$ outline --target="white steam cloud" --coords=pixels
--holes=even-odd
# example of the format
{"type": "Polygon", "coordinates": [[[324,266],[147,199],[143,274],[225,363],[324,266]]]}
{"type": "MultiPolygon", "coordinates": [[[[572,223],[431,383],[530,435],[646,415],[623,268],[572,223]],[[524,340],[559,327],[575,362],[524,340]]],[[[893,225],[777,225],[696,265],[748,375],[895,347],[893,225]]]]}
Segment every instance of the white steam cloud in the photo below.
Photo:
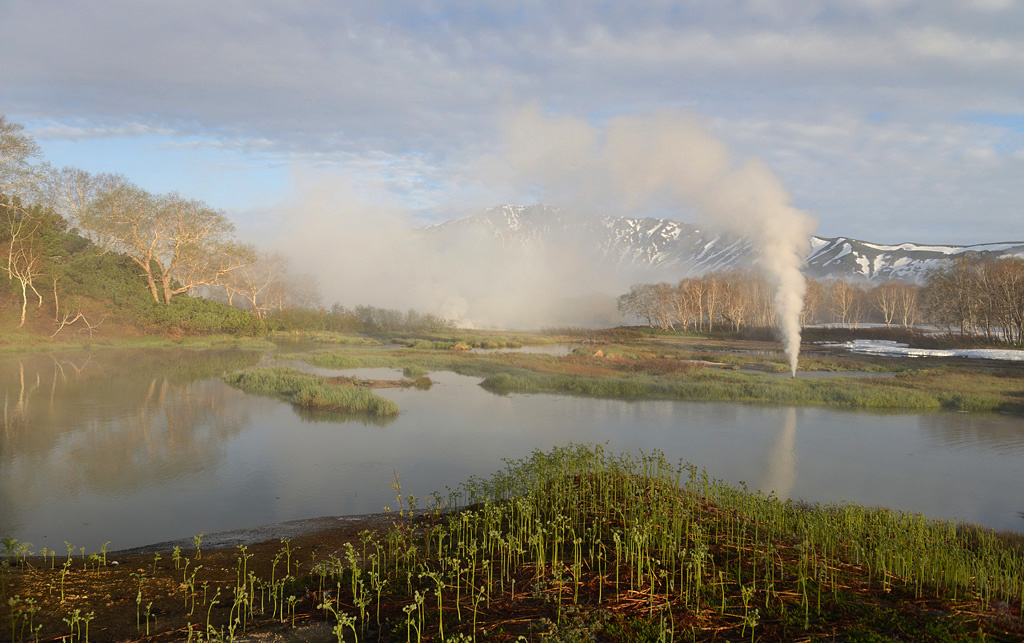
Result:
{"type": "MultiPolygon", "coordinates": [[[[693,212],[714,226],[749,238],[759,252],[758,265],[775,289],[775,308],[784,345],[795,375],[800,334],[799,320],[806,284],[800,270],[817,222],[808,214],[791,206],[789,195],[774,174],[758,159],[734,163],[725,144],[708,133],[696,115],[666,111],[643,117],[616,117],[600,128],[578,118],[544,113],[538,105],[529,105],[502,118],[503,152],[468,163],[495,198],[540,199],[574,216],[693,212]]],[[[614,322],[613,296],[628,288],[627,276],[600,269],[583,239],[529,245],[502,244],[491,229],[462,226],[457,234],[431,235],[415,231],[410,214],[398,205],[376,203],[344,181],[323,178],[300,187],[301,200],[289,206],[288,234],[282,235],[298,270],[316,274],[327,301],[420,310],[454,319],[462,325],[527,328],[564,324],[606,324],[614,322]],[[602,292],[602,304],[586,296],[602,292]]],[[[452,210],[466,212],[466,203],[452,210]]]]}
{"type": "Polygon", "coordinates": [[[544,114],[538,105],[530,105],[509,116],[505,125],[505,161],[523,186],[541,190],[554,203],[593,212],[618,213],[666,208],[693,210],[710,223],[749,238],[759,252],[758,266],[775,290],[775,309],[784,347],[795,376],[800,339],[799,318],[807,285],[800,268],[810,248],[809,241],[817,226],[813,216],[790,205],[791,198],[771,169],[757,159],[734,163],[725,144],[708,133],[695,115],[665,111],[645,117],[613,117],[602,129],[570,116],[544,114]]]}
{"type": "Polygon", "coordinates": [[[590,325],[607,327],[617,322],[613,294],[629,286],[610,272],[597,270],[591,256],[576,246],[547,244],[503,244],[488,228],[465,226],[453,233],[432,235],[418,230],[410,212],[399,205],[385,202],[337,177],[320,176],[300,182],[297,201],[287,206],[290,216],[278,240],[292,260],[294,271],[316,275],[327,305],[338,302],[346,306],[366,305],[436,314],[456,321],[461,327],[532,328],[559,325],[590,325]]]}

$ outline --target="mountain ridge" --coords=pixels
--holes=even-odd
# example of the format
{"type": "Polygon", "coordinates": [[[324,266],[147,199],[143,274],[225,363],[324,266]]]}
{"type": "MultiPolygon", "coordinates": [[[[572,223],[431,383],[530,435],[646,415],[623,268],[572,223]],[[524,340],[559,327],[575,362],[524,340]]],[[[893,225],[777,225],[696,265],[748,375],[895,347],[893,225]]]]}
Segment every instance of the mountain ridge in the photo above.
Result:
{"type": "MultiPolygon", "coordinates": [[[[571,214],[553,206],[534,204],[496,206],[468,216],[418,228],[421,234],[440,240],[451,234],[460,235],[475,234],[483,240],[490,239],[504,245],[552,244],[590,254],[599,265],[643,279],[672,280],[718,270],[749,268],[756,264],[757,252],[749,239],[704,225],[685,223],[666,218],[595,216],[571,214]]],[[[969,253],[991,258],[1024,257],[1024,241],[1001,242],[965,245],[936,245],[912,243],[884,244],[849,238],[812,236],[802,271],[814,279],[852,279],[874,282],[890,279],[920,283],[928,273],[954,257],[969,253]]]]}

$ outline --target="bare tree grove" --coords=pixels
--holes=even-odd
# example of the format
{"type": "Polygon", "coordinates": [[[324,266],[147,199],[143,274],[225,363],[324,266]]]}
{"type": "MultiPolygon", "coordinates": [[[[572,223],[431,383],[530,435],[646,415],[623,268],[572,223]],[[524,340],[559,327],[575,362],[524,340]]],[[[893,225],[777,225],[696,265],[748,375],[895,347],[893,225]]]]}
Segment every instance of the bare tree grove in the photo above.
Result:
{"type": "MultiPolygon", "coordinates": [[[[825,324],[845,328],[855,328],[867,323],[912,329],[920,325],[928,325],[968,340],[1024,345],[1024,260],[1017,258],[991,259],[967,256],[954,259],[929,273],[923,285],[892,280],[877,284],[850,280],[808,280],[801,326],[825,324]]],[[[724,271],[683,279],[675,284],[637,284],[618,299],[619,312],[664,330],[705,331],[772,327],[775,323],[772,288],[758,274],[746,271],[724,271]]]]}

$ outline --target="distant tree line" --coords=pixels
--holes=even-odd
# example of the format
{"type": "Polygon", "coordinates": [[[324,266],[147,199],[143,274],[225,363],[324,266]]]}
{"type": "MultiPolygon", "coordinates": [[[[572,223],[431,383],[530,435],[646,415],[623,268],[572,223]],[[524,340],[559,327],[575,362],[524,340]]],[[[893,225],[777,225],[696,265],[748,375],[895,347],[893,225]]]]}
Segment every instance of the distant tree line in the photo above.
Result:
{"type": "Polygon", "coordinates": [[[364,305],[347,308],[337,303],[328,309],[320,306],[308,307],[294,307],[276,311],[267,318],[267,327],[276,330],[304,330],[331,331],[343,333],[389,333],[393,332],[428,333],[452,330],[456,327],[455,321],[428,313],[421,313],[411,309],[404,312],[400,310],[364,305]]]}
{"type": "MultiPolygon", "coordinates": [[[[910,329],[922,324],[936,327],[963,338],[1024,345],[1024,260],[1017,258],[990,259],[967,255],[949,261],[929,273],[922,285],[891,280],[876,284],[846,280],[807,280],[807,293],[801,317],[801,325],[830,324],[845,328],[855,328],[862,323],[878,323],[910,329]]],[[[663,330],[700,331],[727,330],[737,332],[749,328],[762,328],[775,326],[772,289],[757,272],[733,270],[710,273],[700,277],[685,278],[676,283],[651,283],[634,285],[617,299],[619,311],[663,330]]]]}

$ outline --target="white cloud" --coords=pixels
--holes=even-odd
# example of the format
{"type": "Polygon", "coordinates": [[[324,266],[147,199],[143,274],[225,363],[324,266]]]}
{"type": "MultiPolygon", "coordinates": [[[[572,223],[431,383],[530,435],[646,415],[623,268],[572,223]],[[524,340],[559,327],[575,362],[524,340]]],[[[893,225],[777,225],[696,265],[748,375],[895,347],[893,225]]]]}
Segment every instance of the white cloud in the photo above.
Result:
{"type": "Polygon", "coordinates": [[[969,210],[990,213],[995,224],[1016,206],[1008,178],[1019,168],[1019,144],[1007,147],[1000,128],[964,120],[972,114],[1024,115],[1024,4],[993,0],[826,0],[816,3],[776,0],[593,3],[586,0],[460,3],[360,3],[182,0],[177,3],[7,0],[4,7],[5,35],[0,41],[0,113],[41,125],[32,133],[41,140],[79,141],[83,155],[110,138],[160,137],[168,147],[222,152],[233,167],[283,164],[334,168],[406,199],[414,207],[442,210],[445,199],[488,198],[465,165],[499,140],[498,116],[506,106],[537,100],[544,108],[597,122],[622,114],[646,114],[661,108],[691,108],[713,119],[721,135],[749,155],[766,158],[786,180],[798,202],[817,205],[824,227],[848,224],[854,209],[920,224],[905,212],[947,212],[949,221],[969,210]],[[957,198],[938,200],[936,184],[957,198]]]}
{"type": "Polygon", "coordinates": [[[58,139],[72,141],[100,138],[113,138],[147,136],[160,136],[173,134],[173,130],[165,127],[158,127],[136,122],[130,122],[117,125],[107,125],[77,126],[69,123],[51,122],[27,130],[28,134],[38,140],[58,139]]]}

